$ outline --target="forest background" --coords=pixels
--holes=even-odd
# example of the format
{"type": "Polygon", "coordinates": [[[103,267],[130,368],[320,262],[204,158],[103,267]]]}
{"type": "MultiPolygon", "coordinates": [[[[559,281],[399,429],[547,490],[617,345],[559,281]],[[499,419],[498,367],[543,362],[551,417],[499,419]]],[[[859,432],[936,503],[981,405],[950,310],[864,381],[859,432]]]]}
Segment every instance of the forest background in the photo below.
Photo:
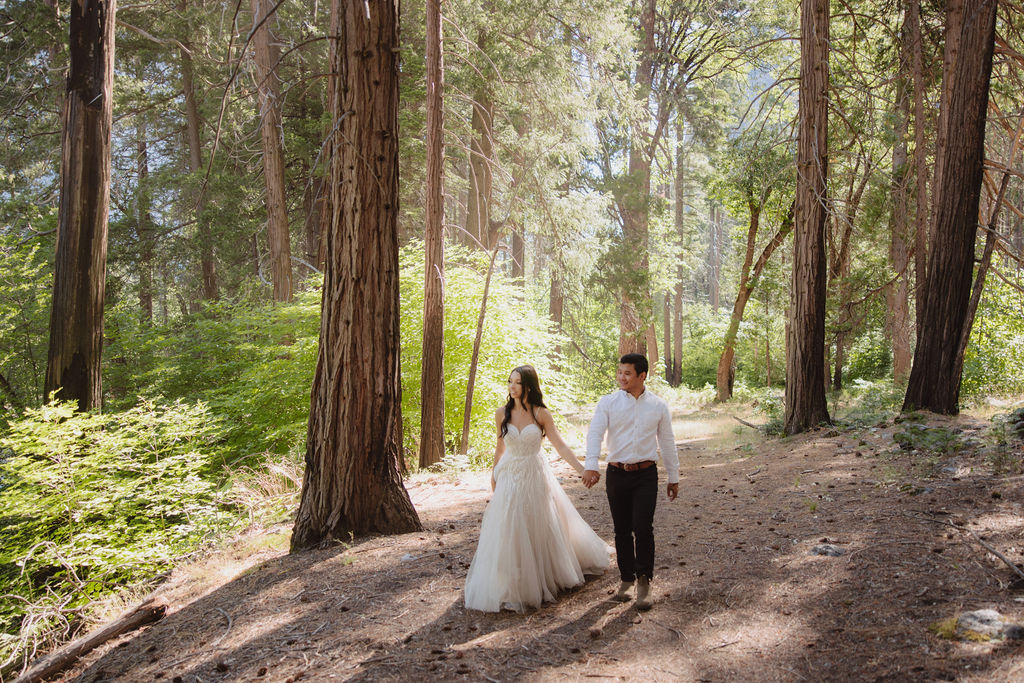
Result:
{"type": "MultiPolygon", "coordinates": [[[[91,603],[118,590],[157,581],[174,563],[228,533],[289,518],[301,480],[318,344],[332,154],[331,5],[312,2],[228,4],[180,1],[118,7],[114,66],[109,219],[103,303],[101,404],[81,413],[73,401],[47,401],[46,382],[60,201],[62,113],[70,60],[68,3],[49,1],[0,3],[5,82],[0,95],[0,415],[0,656],[7,671],[86,624],[91,603]]],[[[509,369],[527,361],[538,367],[549,406],[563,419],[608,391],[620,351],[640,348],[652,359],[652,386],[678,406],[730,400],[757,403],[773,431],[781,431],[791,299],[800,57],[797,3],[452,1],[442,4],[444,161],[440,174],[427,172],[426,5],[404,1],[401,8],[399,212],[403,468],[459,469],[490,464],[493,408],[503,402],[509,369]],[[443,280],[443,386],[423,387],[424,300],[432,272],[443,280]],[[443,403],[443,455],[439,463],[421,458],[421,405],[433,395],[443,403]],[[424,259],[429,188],[443,181],[444,249],[440,263],[424,259]]],[[[831,406],[858,405],[846,420],[899,411],[912,363],[916,328],[925,298],[929,218],[933,208],[950,9],[955,3],[834,2],[830,16],[828,114],[824,383],[831,406]]],[[[976,261],[986,266],[957,392],[962,403],[1024,391],[1024,303],[1020,265],[1024,236],[1024,188],[1019,151],[1022,114],[1020,7],[1000,3],[985,127],[985,166],[976,261]]]]}

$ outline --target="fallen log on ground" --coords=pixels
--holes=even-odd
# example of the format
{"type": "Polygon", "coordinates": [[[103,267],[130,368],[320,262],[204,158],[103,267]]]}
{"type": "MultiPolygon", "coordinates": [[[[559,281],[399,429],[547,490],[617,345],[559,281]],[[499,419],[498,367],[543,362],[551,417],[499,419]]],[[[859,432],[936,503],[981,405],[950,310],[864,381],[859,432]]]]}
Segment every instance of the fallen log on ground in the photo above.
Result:
{"type": "Polygon", "coordinates": [[[157,621],[163,617],[167,608],[167,604],[149,599],[116,620],[95,631],[64,645],[35,663],[16,679],[13,683],[37,683],[69,668],[81,657],[101,645],[112,639],[157,621]]]}

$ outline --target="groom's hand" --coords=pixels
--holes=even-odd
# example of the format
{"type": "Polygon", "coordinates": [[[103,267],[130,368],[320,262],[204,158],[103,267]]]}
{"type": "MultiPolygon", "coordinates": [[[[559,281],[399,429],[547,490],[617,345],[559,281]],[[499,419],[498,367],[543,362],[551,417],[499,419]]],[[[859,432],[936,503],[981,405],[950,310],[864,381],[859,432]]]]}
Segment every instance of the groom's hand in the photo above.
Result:
{"type": "Polygon", "coordinates": [[[678,494],[678,483],[668,483],[667,486],[667,496],[670,501],[675,500],[678,494]]]}
{"type": "Polygon", "coordinates": [[[582,481],[584,485],[588,488],[590,488],[599,481],[600,477],[599,472],[591,470],[585,470],[582,475],[582,481]]]}

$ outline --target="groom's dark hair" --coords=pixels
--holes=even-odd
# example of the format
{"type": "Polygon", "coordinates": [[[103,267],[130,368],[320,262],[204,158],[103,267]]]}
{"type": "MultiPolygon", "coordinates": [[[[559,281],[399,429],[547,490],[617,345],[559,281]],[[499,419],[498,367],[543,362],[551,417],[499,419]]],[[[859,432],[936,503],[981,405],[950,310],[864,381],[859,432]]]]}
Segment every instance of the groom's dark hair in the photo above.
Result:
{"type": "Polygon", "coordinates": [[[647,373],[649,369],[648,359],[644,355],[636,353],[630,353],[622,356],[619,360],[619,364],[629,364],[633,365],[637,375],[647,373]]]}

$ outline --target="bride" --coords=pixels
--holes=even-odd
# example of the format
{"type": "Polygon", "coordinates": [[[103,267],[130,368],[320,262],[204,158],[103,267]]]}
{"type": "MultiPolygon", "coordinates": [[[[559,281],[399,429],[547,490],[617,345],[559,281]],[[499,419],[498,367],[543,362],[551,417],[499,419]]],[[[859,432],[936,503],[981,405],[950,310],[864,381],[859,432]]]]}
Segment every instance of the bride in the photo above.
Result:
{"type": "Polygon", "coordinates": [[[497,440],[491,483],[494,494],[484,513],[477,550],[468,572],[464,592],[466,608],[495,613],[503,608],[519,611],[553,600],[559,591],[582,584],[585,574],[601,574],[609,564],[609,548],[581,517],[555,478],[541,450],[542,439],[546,436],[561,456],[582,475],[584,468],[560,436],[549,411],[544,404],[536,370],[529,364],[513,369],[508,380],[508,403],[496,411],[497,440]]]}

